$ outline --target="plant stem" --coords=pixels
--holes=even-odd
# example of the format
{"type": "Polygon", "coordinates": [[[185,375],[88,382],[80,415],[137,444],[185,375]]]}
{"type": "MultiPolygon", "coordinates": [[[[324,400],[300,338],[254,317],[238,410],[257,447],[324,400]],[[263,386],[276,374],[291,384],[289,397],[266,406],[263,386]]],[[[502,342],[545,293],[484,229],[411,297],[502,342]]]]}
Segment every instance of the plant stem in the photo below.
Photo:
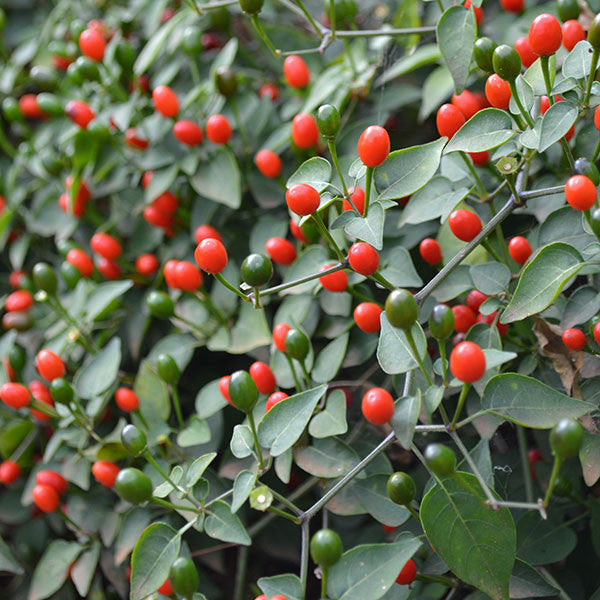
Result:
{"type": "Polygon", "coordinates": [[[566,138],[562,137],[559,141],[560,141],[563,151],[566,157],[569,164],[570,170],[573,171],[574,169],[574,158],[570,147],[566,138]]]}
{"type": "Polygon", "coordinates": [[[554,98],[552,95],[552,86],[550,77],[549,62],[549,56],[540,56],[541,68],[542,68],[543,76],[549,102],[549,106],[552,106],[555,102],[554,98]]]}
{"type": "Polygon", "coordinates": [[[524,427],[518,425],[516,426],[517,432],[517,436],[521,461],[521,466],[523,471],[523,475],[525,487],[525,493],[527,502],[533,502],[533,484],[528,456],[528,449],[526,437],[526,433],[524,427]]]}
{"type": "Polygon", "coordinates": [[[393,284],[383,277],[380,272],[377,272],[369,276],[369,278],[379,283],[384,287],[390,290],[394,290],[397,288],[393,284]]]}
{"type": "Polygon", "coordinates": [[[354,204],[348,192],[339,162],[335,140],[331,138],[328,138],[327,141],[331,157],[341,182],[342,187],[344,195],[358,215],[360,215],[360,213],[354,204]]]}
{"type": "Polygon", "coordinates": [[[231,291],[236,294],[246,302],[250,302],[250,298],[241,291],[234,286],[228,281],[225,278],[221,273],[215,273],[214,276],[219,282],[231,291]]]}
{"type": "Polygon", "coordinates": [[[171,392],[174,406],[179,427],[182,429],[184,428],[184,422],[181,409],[180,403],[179,396],[176,385],[171,385],[171,392]]]}
{"type": "Polygon", "coordinates": [[[308,390],[311,386],[311,381],[310,376],[306,368],[304,360],[299,360],[300,365],[304,376],[307,387],[308,390]]]}
{"type": "Polygon", "coordinates": [[[545,508],[547,507],[555,484],[556,477],[558,476],[562,463],[562,459],[557,456],[555,456],[552,470],[546,494],[544,499],[543,506],[545,508]]]}
{"type": "Polygon", "coordinates": [[[257,15],[251,15],[251,21],[256,31],[263,41],[267,46],[276,58],[280,58],[281,54],[281,51],[276,49],[264,31],[260,23],[260,21],[257,15]]]}
{"type": "Polygon", "coordinates": [[[61,508],[58,508],[56,512],[69,524],[77,531],[85,535],[85,533],[80,526],[76,523],[69,517],[67,515],[61,508]]]}
{"type": "Polygon", "coordinates": [[[438,339],[437,341],[441,360],[442,365],[443,377],[443,381],[444,387],[448,387],[448,375],[447,370],[446,351],[445,342],[438,339]]]}
{"type": "Polygon", "coordinates": [[[406,35],[410,35],[422,33],[432,33],[436,31],[436,26],[422,26],[424,27],[406,28],[395,28],[375,30],[341,30],[336,33],[337,37],[374,37],[383,36],[406,35]]]}
{"type": "Polygon", "coordinates": [[[52,407],[51,405],[43,403],[33,399],[31,402],[30,406],[42,413],[52,417],[57,417],[60,415],[52,407]]]}
{"type": "Polygon", "coordinates": [[[272,506],[270,506],[267,510],[272,513],[285,518],[292,521],[293,522],[299,526],[300,522],[299,518],[285,511],[272,506]]]}
{"type": "Polygon", "coordinates": [[[333,0],[329,0],[330,12],[330,27],[331,35],[332,39],[335,39],[336,33],[336,20],[335,5],[335,1],[333,0]]]}
{"type": "Polygon", "coordinates": [[[594,152],[590,161],[595,163],[600,153],[600,136],[599,138],[595,148],[594,152]]]}
{"type": "Polygon", "coordinates": [[[373,172],[373,167],[367,167],[366,171],[365,188],[365,200],[363,214],[364,218],[368,217],[368,212],[370,200],[373,172]]]}
{"type": "Polygon", "coordinates": [[[200,513],[200,510],[193,507],[181,505],[177,505],[163,499],[152,496],[151,501],[156,504],[160,505],[173,510],[180,510],[190,512],[200,513]]]}
{"type": "Polygon", "coordinates": [[[420,525],[421,522],[420,517],[417,511],[411,504],[406,504],[405,507],[410,513],[413,518],[415,518],[420,525]]]}
{"type": "Polygon", "coordinates": [[[497,253],[491,245],[488,240],[482,240],[481,244],[492,257],[498,262],[504,262],[497,253]]]}
{"type": "MultiPolygon", "coordinates": [[[[328,242],[331,247],[334,251],[338,258],[339,262],[344,262],[345,258],[344,255],[333,238],[327,227],[325,225],[318,211],[315,211],[311,216],[316,224],[318,229],[328,242]]],[[[366,211],[366,204],[365,206],[365,213],[366,211]]]]}
{"type": "Polygon", "coordinates": [[[321,566],[321,598],[323,599],[327,598],[327,590],[328,572],[328,568],[324,566],[321,566]]]}
{"type": "Polygon", "coordinates": [[[298,515],[302,514],[302,510],[292,502],[274,490],[269,488],[274,498],[282,504],[298,515]]]}
{"type": "Polygon", "coordinates": [[[248,546],[240,546],[238,550],[238,558],[235,579],[234,592],[233,596],[234,600],[244,600],[245,583],[248,559],[248,546]]]}
{"type": "Polygon", "coordinates": [[[588,78],[586,89],[583,101],[583,107],[587,107],[589,100],[590,95],[598,64],[598,61],[600,54],[598,49],[594,47],[592,55],[590,72],[588,78]]]}
{"type": "Polygon", "coordinates": [[[475,169],[473,163],[464,151],[459,151],[459,154],[472,175],[474,177],[479,196],[482,201],[486,200],[488,195],[487,191],[475,169]]]}
{"type": "Polygon", "coordinates": [[[453,430],[459,417],[461,413],[469,390],[472,384],[464,382],[461,391],[457,405],[454,415],[450,424],[450,429],[453,430]]]}
{"type": "Polygon", "coordinates": [[[517,88],[514,80],[509,81],[509,86],[511,91],[512,97],[517,105],[520,112],[531,129],[535,128],[534,127],[534,121],[529,113],[524,107],[518,94],[517,88]]]}
{"type": "Polygon", "coordinates": [[[323,33],[316,23],[313,18],[303,4],[302,0],[296,0],[296,2],[300,8],[304,15],[312,26],[319,37],[323,38],[323,33]]]}
{"type": "Polygon", "coordinates": [[[300,572],[300,577],[303,595],[306,593],[306,588],[308,573],[309,547],[310,523],[310,517],[309,517],[302,521],[301,526],[301,549],[300,572]]]}
{"type": "Polygon", "coordinates": [[[316,279],[324,275],[339,271],[347,267],[348,266],[345,260],[325,270],[285,283],[266,289],[261,292],[261,296],[264,296],[276,293],[316,279]]]}
{"type": "Polygon", "coordinates": [[[262,473],[265,469],[265,465],[261,447],[258,438],[254,418],[252,411],[251,410],[247,412],[247,416],[250,427],[252,434],[255,447],[257,452],[259,463],[259,469],[262,473]]]}
{"type": "Polygon", "coordinates": [[[414,358],[422,372],[429,386],[433,386],[433,382],[429,374],[426,369],[421,357],[419,353],[410,328],[407,328],[403,330],[409,344],[411,348],[414,358]]]}

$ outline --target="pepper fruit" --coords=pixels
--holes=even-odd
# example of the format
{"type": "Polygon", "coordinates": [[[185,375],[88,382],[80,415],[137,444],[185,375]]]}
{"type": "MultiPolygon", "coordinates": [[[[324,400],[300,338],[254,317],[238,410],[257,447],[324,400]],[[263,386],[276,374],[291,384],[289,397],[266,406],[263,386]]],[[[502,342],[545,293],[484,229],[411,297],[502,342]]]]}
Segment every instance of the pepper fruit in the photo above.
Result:
{"type": "Polygon", "coordinates": [[[600,50],[600,14],[597,14],[591,22],[589,26],[588,31],[587,39],[594,49],[600,50]]]}
{"type": "Polygon", "coordinates": [[[123,429],[121,433],[121,442],[127,451],[135,456],[141,455],[147,447],[147,442],[145,434],[139,428],[132,424],[128,424],[123,429]]]}
{"type": "Polygon", "coordinates": [[[454,330],[455,321],[454,314],[451,308],[443,304],[439,304],[434,307],[428,321],[430,332],[435,339],[439,341],[445,341],[450,337],[454,330]]]}
{"type": "Polygon", "coordinates": [[[174,301],[164,292],[156,290],[152,290],[148,295],[146,299],[146,304],[152,315],[156,317],[165,319],[174,315],[174,301]]]}
{"type": "Polygon", "coordinates": [[[251,254],[245,258],[241,266],[241,273],[244,280],[250,287],[258,287],[267,283],[271,278],[273,274],[273,266],[271,260],[263,254],[254,253],[256,254],[251,254]]]}
{"type": "Polygon", "coordinates": [[[385,303],[385,310],[387,318],[391,325],[403,329],[409,329],[416,322],[418,315],[418,306],[412,294],[408,291],[404,289],[398,289],[391,292],[388,296],[385,303]]]}
{"type": "Polygon", "coordinates": [[[247,371],[240,370],[233,373],[230,378],[228,390],[230,399],[234,406],[240,410],[247,413],[251,411],[255,405],[259,395],[257,387],[251,376],[247,371]]]}
{"type": "Polygon", "coordinates": [[[199,583],[199,578],[197,570],[192,560],[186,557],[179,557],[172,564],[169,574],[169,578],[173,592],[187,599],[191,599],[198,587],[199,583]]]}
{"type": "Polygon", "coordinates": [[[337,563],[342,555],[343,549],[342,541],[337,533],[330,529],[321,529],[314,534],[310,543],[310,550],[311,556],[314,562],[319,565],[326,568],[330,567],[337,563]]]}
{"type": "Polygon", "coordinates": [[[219,93],[226,97],[230,97],[235,94],[237,87],[237,80],[234,72],[230,67],[222,66],[217,69],[215,73],[215,83],[219,93]]]}
{"type": "Polygon", "coordinates": [[[504,44],[499,46],[494,50],[492,60],[494,70],[497,75],[506,81],[514,81],[521,72],[522,63],[520,55],[513,47],[504,44]]]}
{"type": "Polygon", "coordinates": [[[404,472],[395,472],[388,478],[387,485],[387,489],[388,495],[393,502],[400,505],[407,505],[411,503],[415,496],[416,488],[414,481],[411,476],[404,472]]]}
{"type": "Polygon", "coordinates": [[[494,72],[493,63],[493,54],[497,46],[496,42],[487,37],[481,37],[476,40],[474,47],[474,57],[477,64],[482,70],[488,73],[494,72]]]}
{"type": "Polygon", "coordinates": [[[298,329],[290,329],[285,336],[285,348],[288,355],[292,358],[294,358],[299,361],[303,361],[309,353],[310,345],[309,339],[303,332],[298,329]]]}
{"type": "Polygon", "coordinates": [[[181,374],[176,362],[169,354],[163,353],[157,357],[157,370],[159,375],[166,383],[175,384],[180,378],[181,374]]]}
{"type": "Polygon", "coordinates": [[[139,504],[147,501],[152,497],[153,486],[149,477],[137,468],[130,467],[121,470],[117,476],[115,482],[115,488],[118,494],[125,500],[133,504],[139,504]]]}
{"type": "Polygon", "coordinates": [[[70,383],[66,379],[61,377],[62,378],[56,378],[51,381],[49,385],[49,389],[51,396],[55,403],[67,405],[70,404],[74,396],[74,391],[70,383]]]}
{"type": "Polygon", "coordinates": [[[553,453],[557,458],[562,459],[573,457],[578,453],[583,441],[584,434],[584,430],[582,426],[577,420],[570,418],[564,418],[557,423],[550,433],[550,445],[553,453]]]}
{"type": "Polygon", "coordinates": [[[32,272],[33,281],[39,289],[45,291],[49,294],[55,294],[57,287],[57,278],[53,269],[46,263],[41,262],[34,265],[32,272]]]}
{"type": "Polygon", "coordinates": [[[259,14],[262,9],[264,4],[264,0],[239,0],[239,4],[243,12],[251,16],[259,14]]]}
{"type": "Polygon", "coordinates": [[[330,139],[335,138],[340,128],[341,120],[340,114],[337,108],[330,104],[325,104],[318,109],[317,116],[317,123],[319,131],[325,138],[330,139]]]}
{"type": "Polygon", "coordinates": [[[436,443],[432,443],[427,446],[425,450],[424,455],[427,464],[433,473],[439,476],[446,476],[451,474],[454,472],[456,465],[456,457],[452,449],[442,444],[436,443]]]}
{"type": "Polygon", "coordinates": [[[584,157],[580,157],[575,161],[574,166],[574,173],[577,174],[583,175],[589,178],[594,184],[596,186],[600,185],[600,173],[597,168],[595,164],[588,159],[584,157]]]}

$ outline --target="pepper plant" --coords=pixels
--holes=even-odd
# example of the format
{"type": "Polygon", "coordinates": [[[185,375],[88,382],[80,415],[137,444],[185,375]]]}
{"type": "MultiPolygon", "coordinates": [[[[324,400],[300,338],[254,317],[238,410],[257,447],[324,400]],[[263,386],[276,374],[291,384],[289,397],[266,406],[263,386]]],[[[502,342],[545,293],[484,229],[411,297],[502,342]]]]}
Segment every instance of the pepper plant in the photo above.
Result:
{"type": "Polygon", "coordinates": [[[0,417],[0,564],[5,598],[24,599],[310,600],[491,599],[527,598],[600,599],[600,431],[600,209],[598,203],[600,136],[600,20],[598,0],[539,3],[435,0],[222,0],[35,1],[0,3],[0,244],[3,250],[0,417]]]}

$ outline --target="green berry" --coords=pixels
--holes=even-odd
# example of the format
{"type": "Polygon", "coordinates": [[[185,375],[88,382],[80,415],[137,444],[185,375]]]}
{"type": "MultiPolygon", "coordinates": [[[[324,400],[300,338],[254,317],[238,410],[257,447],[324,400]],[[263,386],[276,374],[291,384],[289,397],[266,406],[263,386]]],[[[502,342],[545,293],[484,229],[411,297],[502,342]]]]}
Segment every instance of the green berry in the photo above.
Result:
{"type": "Polygon", "coordinates": [[[172,317],[174,313],[174,301],[164,292],[156,290],[152,290],[146,298],[146,304],[152,315],[157,318],[166,319],[172,317]]]}
{"type": "Polygon", "coordinates": [[[310,543],[310,550],[311,556],[314,562],[319,565],[327,568],[332,566],[338,562],[342,554],[343,550],[342,542],[338,534],[334,531],[330,529],[321,529],[314,534],[310,543]]]}
{"type": "Polygon", "coordinates": [[[55,403],[67,405],[72,402],[74,395],[74,390],[70,383],[65,378],[55,378],[49,385],[49,389],[51,396],[55,403]]]}
{"type": "Polygon", "coordinates": [[[129,468],[121,469],[115,480],[115,488],[118,494],[125,500],[133,504],[139,504],[147,501],[152,497],[153,486],[149,477],[138,469],[130,467],[129,468]]]}
{"type": "Polygon", "coordinates": [[[132,424],[128,424],[123,429],[121,433],[121,442],[127,451],[136,456],[141,455],[145,450],[147,446],[147,442],[145,434],[139,428],[132,424]]]}
{"type": "Polygon", "coordinates": [[[439,304],[434,307],[428,321],[430,331],[432,336],[439,341],[445,341],[450,337],[454,330],[454,315],[450,307],[443,304],[439,304]]]}
{"type": "Polygon", "coordinates": [[[513,47],[504,44],[499,46],[494,50],[492,59],[494,71],[505,81],[514,81],[521,72],[522,63],[520,55],[513,47]]]}
{"type": "Polygon", "coordinates": [[[290,329],[287,333],[285,339],[285,346],[287,354],[292,358],[294,358],[299,361],[304,361],[308,354],[310,349],[310,342],[307,336],[303,332],[298,329],[290,329]]]}
{"type": "Polygon", "coordinates": [[[411,476],[403,472],[394,472],[389,478],[387,484],[387,489],[388,495],[393,502],[400,505],[407,505],[411,503],[415,496],[416,488],[414,481],[411,476]]]}
{"type": "Polygon", "coordinates": [[[410,329],[417,319],[418,315],[418,306],[413,296],[409,291],[402,289],[398,289],[391,292],[388,296],[385,303],[385,310],[387,318],[391,325],[403,329],[410,329]]]}
{"type": "Polygon", "coordinates": [[[267,283],[271,278],[273,274],[273,266],[271,260],[266,256],[262,254],[251,254],[244,259],[241,268],[241,273],[244,280],[250,287],[258,287],[267,283]]]}
{"type": "Polygon", "coordinates": [[[321,106],[318,110],[317,115],[317,124],[320,132],[325,138],[332,139],[336,136],[339,130],[341,122],[340,114],[337,108],[329,103],[321,106]]]}
{"type": "Polygon", "coordinates": [[[564,418],[558,422],[556,426],[551,430],[550,437],[550,445],[555,456],[560,459],[566,459],[574,456],[578,453],[584,438],[584,430],[581,424],[577,420],[570,418],[564,418]]]}
{"type": "Polygon", "coordinates": [[[46,263],[40,262],[33,266],[32,275],[34,283],[38,289],[45,291],[49,294],[55,294],[57,287],[57,278],[53,268],[46,263]]]}
{"type": "Polygon", "coordinates": [[[173,591],[177,594],[187,599],[192,597],[194,593],[197,589],[199,584],[199,578],[197,570],[192,560],[185,557],[179,557],[174,562],[171,567],[169,574],[169,578],[173,591]]]}
{"type": "Polygon", "coordinates": [[[161,353],[157,359],[157,370],[159,375],[166,383],[175,384],[179,379],[181,374],[176,362],[169,354],[161,353]]]}
{"type": "Polygon", "coordinates": [[[229,397],[234,406],[240,410],[247,413],[253,409],[258,399],[258,390],[256,385],[249,373],[240,369],[232,374],[229,381],[229,397]]]}
{"type": "Polygon", "coordinates": [[[496,42],[487,37],[481,37],[476,40],[474,47],[474,57],[477,64],[482,70],[488,73],[494,72],[493,63],[493,53],[497,46],[496,42]]]}
{"type": "Polygon", "coordinates": [[[427,446],[425,450],[424,455],[427,464],[433,473],[441,477],[450,475],[454,472],[456,465],[456,457],[452,449],[442,444],[436,443],[432,443],[427,446]]]}

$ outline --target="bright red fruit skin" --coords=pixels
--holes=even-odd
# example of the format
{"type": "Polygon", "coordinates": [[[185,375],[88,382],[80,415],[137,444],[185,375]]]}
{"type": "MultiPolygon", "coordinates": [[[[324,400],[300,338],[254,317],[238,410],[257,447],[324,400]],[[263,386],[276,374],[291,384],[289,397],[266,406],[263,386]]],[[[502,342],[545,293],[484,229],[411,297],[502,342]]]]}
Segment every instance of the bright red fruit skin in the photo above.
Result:
{"type": "Polygon", "coordinates": [[[279,391],[271,394],[268,399],[265,408],[265,412],[268,412],[276,404],[280,402],[290,396],[284,392],[279,391]]]}
{"type": "Polygon", "coordinates": [[[520,55],[523,66],[527,68],[537,60],[538,56],[532,51],[530,46],[528,37],[524,36],[517,39],[515,43],[515,48],[520,55]]]}
{"type": "Polygon", "coordinates": [[[152,97],[154,105],[157,111],[162,115],[169,118],[174,117],[179,113],[179,102],[177,96],[169,86],[163,85],[155,88],[152,93],[152,97]]]}
{"type": "Polygon", "coordinates": [[[485,355],[478,345],[469,341],[463,341],[454,347],[450,356],[450,369],[454,377],[465,383],[473,383],[482,377],[485,372],[486,364],[485,355]]]}
{"type": "Polygon", "coordinates": [[[41,470],[36,473],[35,480],[37,484],[51,486],[60,495],[64,494],[67,490],[68,486],[67,480],[60,474],[52,470],[41,470]]]}
{"type": "Polygon", "coordinates": [[[79,100],[70,100],[65,107],[65,114],[76,124],[83,129],[86,129],[88,125],[95,117],[95,113],[89,106],[87,103],[79,100]]]}
{"type": "Polygon", "coordinates": [[[379,254],[371,245],[365,242],[355,242],[350,248],[348,254],[349,263],[351,268],[358,273],[366,276],[371,275],[376,272],[379,266],[379,254]]]}
{"type": "Polygon", "coordinates": [[[30,310],[34,303],[34,299],[31,293],[27,290],[18,290],[8,295],[6,299],[4,308],[7,312],[22,311],[30,310]]]}
{"type": "Polygon", "coordinates": [[[297,55],[290,55],[284,60],[283,69],[284,77],[289,85],[294,88],[302,88],[309,84],[310,78],[310,71],[304,59],[297,55]]]}
{"type": "Polygon", "coordinates": [[[277,237],[273,237],[268,239],[265,245],[265,249],[270,258],[276,263],[282,265],[288,265],[294,262],[296,258],[296,250],[292,243],[283,238],[277,237]]]}
{"type": "Polygon", "coordinates": [[[414,580],[416,576],[417,572],[417,568],[415,563],[413,559],[409,559],[400,572],[395,580],[397,584],[402,585],[407,585],[411,584],[414,580]]]}
{"type": "Polygon", "coordinates": [[[125,387],[121,387],[116,390],[115,395],[115,401],[118,407],[122,410],[126,412],[130,412],[138,409],[139,405],[139,399],[136,393],[132,390],[125,387]]]}
{"type": "Polygon", "coordinates": [[[69,251],[66,256],[66,261],[76,267],[80,272],[82,276],[88,278],[92,276],[94,269],[93,263],[90,257],[83,250],[75,248],[70,250],[69,251]]]}
{"type": "Polygon", "coordinates": [[[382,388],[372,388],[363,396],[361,407],[364,417],[371,423],[379,425],[386,423],[392,418],[395,409],[393,398],[389,392],[382,388]]]}
{"type": "Polygon", "coordinates": [[[222,396],[226,399],[229,404],[233,406],[229,394],[229,384],[231,376],[227,375],[220,378],[219,381],[218,386],[222,396]]]}
{"type": "Polygon", "coordinates": [[[442,261],[442,252],[441,247],[438,242],[434,239],[430,238],[426,238],[422,240],[419,246],[419,250],[420,254],[424,261],[431,265],[436,265],[442,261]]]}
{"type": "Polygon", "coordinates": [[[306,113],[299,113],[292,119],[292,139],[298,148],[306,149],[312,147],[318,142],[319,132],[315,119],[310,115],[306,113]]]}
{"type": "Polygon", "coordinates": [[[355,322],[360,329],[366,333],[373,333],[379,331],[380,327],[380,317],[382,310],[377,304],[370,302],[363,302],[355,307],[353,314],[355,322]]]}
{"type": "Polygon", "coordinates": [[[114,486],[115,480],[120,470],[118,466],[114,463],[109,461],[96,461],[92,467],[92,473],[98,482],[104,486],[109,488],[114,486]]]}
{"type": "Polygon", "coordinates": [[[109,260],[115,260],[122,254],[122,247],[118,240],[109,234],[102,232],[98,232],[92,237],[90,242],[90,246],[95,253],[109,260]]]}
{"type": "Polygon", "coordinates": [[[519,13],[523,11],[524,5],[524,0],[501,0],[501,6],[505,11],[515,13],[519,13]]]}
{"type": "Polygon", "coordinates": [[[203,139],[203,133],[201,128],[194,122],[187,120],[178,120],[173,127],[173,135],[182,143],[188,146],[196,146],[202,143],[203,139]]]}
{"type": "Polygon", "coordinates": [[[275,390],[276,384],[276,378],[269,366],[263,362],[257,361],[250,366],[249,373],[257,387],[259,393],[266,395],[270,394],[275,390]]]}
{"type": "Polygon", "coordinates": [[[494,73],[488,77],[485,86],[485,95],[488,101],[493,107],[503,109],[508,109],[511,96],[510,86],[508,82],[501,79],[498,75],[494,73]]]}
{"type": "Polygon", "coordinates": [[[231,139],[233,132],[230,124],[227,118],[220,114],[215,114],[208,118],[205,128],[207,137],[212,143],[219,145],[225,144],[231,139]]]}
{"type": "Polygon", "coordinates": [[[222,243],[223,241],[222,237],[218,231],[213,227],[209,225],[205,224],[197,227],[195,231],[195,237],[197,245],[205,239],[215,239],[222,243]]]}
{"type": "Polygon", "coordinates": [[[195,250],[194,255],[196,262],[203,271],[213,274],[220,273],[226,267],[228,260],[226,249],[221,242],[213,238],[209,238],[202,241],[195,250]]]}
{"type": "Polygon", "coordinates": [[[586,35],[579,21],[575,20],[569,20],[562,24],[563,45],[567,50],[571,51],[579,41],[585,40],[586,35]]]}
{"type": "Polygon", "coordinates": [[[359,156],[362,162],[368,167],[376,167],[383,163],[387,158],[390,152],[390,139],[388,133],[383,127],[377,126],[369,126],[364,130],[359,139],[357,147],[359,156]]]}
{"type": "MultiPolygon", "coordinates": [[[[357,186],[356,188],[352,187],[348,188],[348,191],[351,199],[354,205],[361,215],[364,213],[365,193],[363,189],[357,186]]],[[[347,199],[344,199],[342,205],[343,211],[352,210],[354,209],[347,199]]]]}
{"type": "Polygon", "coordinates": [[[82,32],[79,37],[79,46],[82,53],[93,61],[101,61],[104,56],[106,45],[106,43],[101,34],[96,29],[89,28],[82,32]]]}
{"type": "Polygon", "coordinates": [[[267,149],[262,149],[255,156],[255,163],[260,172],[265,176],[269,178],[276,178],[280,175],[282,167],[282,162],[279,156],[267,149]]]}
{"type": "Polygon", "coordinates": [[[286,352],[285,341],[286,336],[288,332],[292,327],[286,323],[278,323],[273,329],[273,333],[272,335],[274,343],[277,349],[284,353],[286,352]]]}
{"type": "Polygon", "coordinates": [[[177,288],[182,290],[191,292],[197,290],[202,285],[203,279],[202,274],[195,265],[188,261],[179,261],[173,271],[174,280],[177,288]]]}
{"type": "Polygon", "coordinates": [[[459,209],[452,212],[449,217],[448,220],[449,225],[452,232],[457,238],[463,241],[468,242],[475,238],[481,230],[482,226],[480,219],[476,214],[464,209],[459,209]]]}
{"type": "Polygon", "coordinates": [[[66,371],[65,366],[61,358],[57,354],[52,351],[47,349],[43,349],[36,355],[36,367],[41,376],[48,381],[52,381],[57,378],[62,377],[66,371]]]}
{"type": "MultiPolygon", "coordinates": [[[[342,292],[346,290],[348,282],[347,274],[342,269],[319,277],[319,280],[323,288],[331,292],[342,292]]],[[[326,270],[334,266],[333,264],[322,266],[319,270],[319,272],[326,270]]]]}
{"type": "Polygon", "coordinates": [[[597,197],[597,191],[596,187],[590,179],[583,175],[575,175],[569,178],[565,186],[565,197],[570,206],[576,210],[588,210],[596,203],[597,197]]]}
{"type": "Polygon", "coordinates": [[[286,203],[291,211],[301,216],[309,215],[316,211],[320,204],[320,196],[318,191],[313,187],[307,184],[301,183],[297,183],[286,190],[286,203]]]}
{"type": "Polygon", "coordinates": [[[481,109],[479,100],[477,98],[471,91],[465,89],[461,94],[453,94],[451,101],[452,105],[459,109],[463,115],[465,120],[469,119],[481,109]]]}
{"type": "Polygon", "coordinates": [[[32,489],[32,495],[34,502],[39,509],[44,512],[52,512],[56,511],[60,503],[60,499],[58,494],[55,489],[47,485],[39,484],[32,489]]]}
{"type": "Polygon", "coordinates": [[[486,301],[488,297],[486,295],[475,289],[472,289],[467,296],[466,300],[466,304],[473,312],[478,312],[481,305],[486,301]]]}
{"type": "Polygon", "coordinates": [[[21,470],[19,466],[16,462],[9,460],[4,460],[0,465],[0,483],[7,485],[12,483],[18,479],[21,473],[21,470]]]}
{"type": "Polygon", "coordinates": [[[528,37],[531,50],[536,54],[542,56],[548,56],[553,54],[559,49],[562,42],[562,30],[559,21],[552,15],[546,13],[537,16],[532,22],[529,31],[528,37]]]}
{"type": "Polygon", "coordinates": [[[460,129],[465,122],[465,117],[461,111],[453,104],[445,103],[438,110],[436,118],[436,126],[441,137],[445,136],[449,138],[452,138],[456,132],[460,129]]]}
{"type": "Polygon", "coordinates": [[[141,255],[137,257],[135,263],[138,273],[147,277],[154,274],[158,270],[159,266],[159,262],[157,258],[154,254],[147,253],[141,255]]]}
{"type": "Polygon", "coordinates": [[[562,340],[565,346],[571,350],[578,351],[584,348],[586,341],[585,334],[579,329],[572,328],[564,331],[562,335],[562,340]]]}
{"type": "Polygon", "coordinates": [[[470,307],[463,305],[458,305],[451,308],[454,315],[455,325],[455,330],[460,333],[466,333],[476,322],[476,315],[470,307]]]}
{"type": "Polygon", "coordinates": [[[0,388],[0,398],[6,405],[18,410],[19,409],[29,405],[30,401],[30,394],[27,388],[21,384],[12,382],[4,383],[0,388]]]}
{"type": "Polygon", "coordinates": [[[524,264],[532,253],[532,249],[527,239],[521,236],[515,236],[508,242],[508,250],[511,257],[517,264],[524,264]]]}

